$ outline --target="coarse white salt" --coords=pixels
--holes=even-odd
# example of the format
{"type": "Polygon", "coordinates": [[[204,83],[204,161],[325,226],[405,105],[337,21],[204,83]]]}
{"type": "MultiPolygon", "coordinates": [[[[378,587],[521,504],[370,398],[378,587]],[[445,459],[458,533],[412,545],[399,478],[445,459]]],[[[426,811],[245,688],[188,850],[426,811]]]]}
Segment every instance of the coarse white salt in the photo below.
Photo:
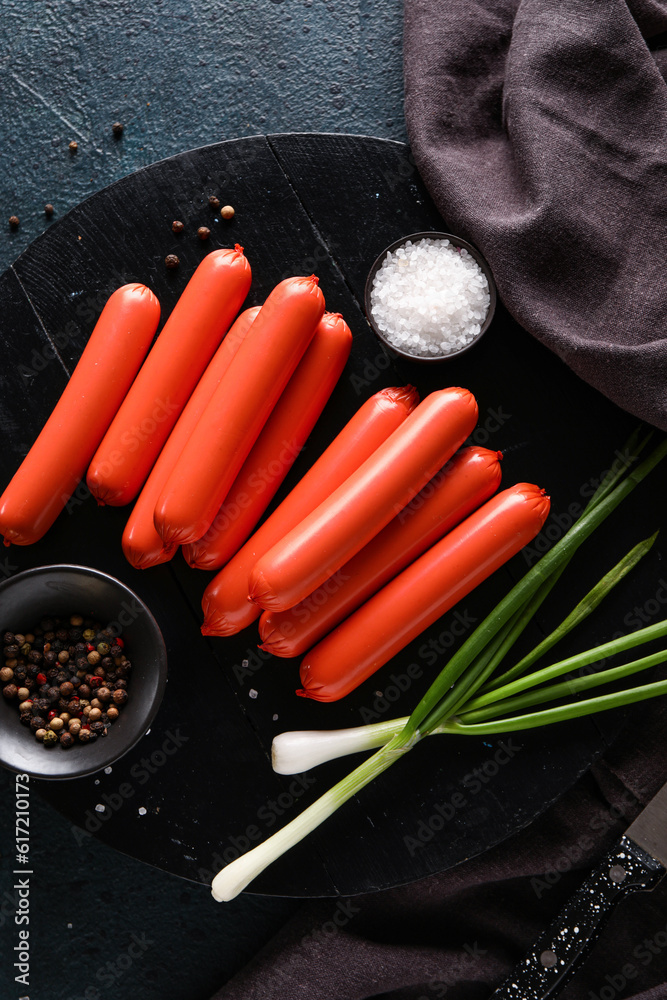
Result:
{"type": "Polygon", "coordinates": [[[480,332],[490,305],[489,283],[477,261],[463,248],[457,248],[448,240],[424,238],[414,243],[410,240],[394,251],[388,253],[374,278],[370,295],[370,305],[373,319],[386,339],[393,347],[418,357],[442,357],[467,347],[480,332]]]}

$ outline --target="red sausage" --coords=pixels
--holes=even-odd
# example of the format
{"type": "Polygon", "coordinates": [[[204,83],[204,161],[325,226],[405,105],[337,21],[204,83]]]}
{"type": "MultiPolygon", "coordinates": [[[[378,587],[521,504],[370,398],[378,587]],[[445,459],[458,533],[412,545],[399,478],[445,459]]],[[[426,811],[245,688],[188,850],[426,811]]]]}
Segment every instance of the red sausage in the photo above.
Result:
{"type": "Polygon", "coordinates": [[[251,269],[238,244],[234,250],[222,249],[208,254],[199,265],[173,309],[125,400],[93,458],[87,476],[88,487],[101,504],[124,505],[137,495],[171,430],[223,336],[239,310],[250,287],[251,269]]]}
{"type": "Polygon", "coordinates": [[[260,559],[251,574],[249,594],[251,600],[268,610],[285,610],[300,602],[338,570],[390,521],[426,484],[463,443],[474,428],[478,412],[476,401],[468,389],[448,388],[431,393],[382,446],[343,484],[302,522],[260,559]]]}
{"type": "Polygon", "coordinates": [[[324,300],[315,276],[290,278],[283,281],[270,293],[254,325],[252,338],[242,345],[195,428],[187,451],[183,453],[169,477],[156,506],[154,517],[156,528],[166,544],[185,544],[201,538],[208,530],[259,434],[308,345],[324,312],[324,300]]]}
{"type": "Polygon", "coordinates": [[[201,630],[204,635],[233,635],[259,618],[260,609],[247,600],[249,574],[258,559],[327,497],[379,447],[407,417],[418,401],[416,390],[411,386],[381,390],[364,403],[286,498],[206,588],[202,602],[205,619],[201,630]]]}
{"type": "Polygon", "coordinates": [[[188,443],[193,429],[232,359],[249,330],[259,311],[259,306],[244,311],[233,324],[204,373],[170,435],[136,501],[123,533],[122,545],[125,556],[135,568],[145,569],[167,561],[173,557],[178,546],[165,547],[154,526],[153,517],[156,502],[176,461],[188,443]]]}
{"type": "Polygon", "coordinates": [[[399,514],[336,574],[301,603],[283,612],[264,611],[260,619],[261,648],[277,656],[290,657],[304,653],[403,569],[496,492],[501,480],[501,453],[471,446],[459,452],[399,514]]]}
{"type": "Polygon", "coordinates": [[[128,284],[115,291],[108,300],[68,383],[46,424],[15,475],[0,499],[0,530],[7,545],[11,542],[21,545],[32,544],[45,534],[74,491],[94,453],[127,393],[151,344],[159,321],[160,307],[156,296],[142,284],[128,284]]]}
{"type": "Polygon", "coordinates": [[[259,436],[228,494],[213,523],[203,538],[184,547],[183,554],[192,568],[217,569],[224,565],[248,538],[299,454],[331,394],[348,359],[352,343],[352,333],[340,314],[324,313],[311,342],[259,436]]]}
{"type": "Polygon", "coordinates": [[[500,493],[471,515],[381,590],[309,652],[302,663],[300,675],[303,688],[298,694],[320,701],[336,701],[354,689],[502,565],[538,534],[549,512],[549,498],[537,486],[522,483],[500,493]]]}

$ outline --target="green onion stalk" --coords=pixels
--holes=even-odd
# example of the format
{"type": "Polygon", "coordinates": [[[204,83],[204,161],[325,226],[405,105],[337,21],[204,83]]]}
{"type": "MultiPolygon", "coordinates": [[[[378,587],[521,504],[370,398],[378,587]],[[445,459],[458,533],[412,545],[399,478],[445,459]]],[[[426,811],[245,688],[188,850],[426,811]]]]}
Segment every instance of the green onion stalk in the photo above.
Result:
{"type": "MultiPolygon", "coordinates": [[[[612,709],[667,693],[667,681],[659,681],[580,700],[581,693],[604,684],[617,682],[667,660],[666,650],[623,665],[564,680],[558,679],[647,642],[667,636],[667,620],[528,673],[531,667],[594,611],[603,599],[651,548],[656,535],[638,544],[608,572],[552,633],[506,673],[490,679],[569,564],[579,547],[667,454],[667,438],[650,455],[626,475],[624,467],[611,472],[570,530],[523,576],[450,658],[410,716],[372,725],[324,733],[285,733],[273,740],[273,767],[280,773],[295,773],[342,755],[360,751],[375,750],[373,754],[273,836],[221,869],[212,882],[212,894],[217,901],[231,900],[276,859],[308,835],[341,806],[428,735],[491,735],[538,727],[612,709]],[[534,706],[569,698],[565,703],[529,712],[534,706]]],[[[647,443],[636,435],[627,446],[640,450],[647,443]]]]}

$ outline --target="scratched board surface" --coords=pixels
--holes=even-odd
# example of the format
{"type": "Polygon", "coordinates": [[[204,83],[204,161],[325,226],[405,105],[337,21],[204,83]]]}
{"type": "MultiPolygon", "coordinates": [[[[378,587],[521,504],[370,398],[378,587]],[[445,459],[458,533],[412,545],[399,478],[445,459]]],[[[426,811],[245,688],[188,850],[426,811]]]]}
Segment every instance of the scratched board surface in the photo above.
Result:
{"type": "MultiPolygon", "coordinates": [[[[445,365],[415,365],[384,353],[370,331],[362,309],[363,284],[374,258],[390,241],[413,231],[448,228],[428,198],[403,144],[358,136],[307,134],[246,138],[197,149],[143,169],[90,198],[53,226],[0,278],[5,305],[2,317],[1,469],[3,489],[59,396],[107,295],[122,282],[140,280],[157,292],[165,318],[198,263],[210,249],[241,243],[253,267],[253,282],[247,304],[260,304],[277,281],[292,274],[317,272],[329,310],[342,312],[355,335],[351,359],[316,428],[271,506],[279,502],[367,396],[386,386],[413,383],[423,395],[445,385],[465,385],[477,396],[481,419],[472,441],[504,451],[503,482],[533,481],[549,489],[553,513],[546,530],[551,541],[563,532],[633,429],[635,421],[573,376],[559,360],[531,339],[500,307],[488,334],[474,351],[445,365]],[[231,225],[210,212],[208,195],[222,191],[237,211],[231,225]],[[162,263],[167,253],[178,253],[181,267],[168,272],[162,263]],[[169,228],[174,217],[183,219],[187,231],[179,238],[169,228]],[[194,234],[205,223],[213,233],[205,245],[194,234]]],[[[92,835],[134,857],[193,881],[208,882],[219,866],[269,835],[351,769],[357,758],[333,762],[298,778],[276,776],[269,763],[271,738],[285,729],[337,728],[409,713],[445,658],[546,547],[544,537],[495,575],[346,700],[329,706],[297,698],[298,660],[278,660],[258,651],[255,627],[231,638],[204,639],[199,632],[201,594],[213,574],[191,570],[179,555],[169,564],[140,573],[126,563],[119,545],[127,510],[98,507],[81,487],[46,538],[33,547],[6,549],[1,569],[4,576],[25,568],[64,560],[96,567],[119,577],[146,600],[164,632],[170,661],[166,696],[149,734],[106,775],[39,784],[40,793],[69,818],[84,838],[92,835]]],[[[436,737],[414,750],[255,881],[250,891],[297,896],[348,894],[403,884],[481,853],[530,823],[567,789],[618,734],[627,717],[614,713],[549,729],[491,739],[436,737]]],[[[524,639],[528,649],[631,545],[662,524],[665,477],[660,469],[595,537],[524,639]]],[[[663,550],[660,540],[632,577],[582,629],[563,644],[563,655],[604,640],[657,603],[663,550]]]]}

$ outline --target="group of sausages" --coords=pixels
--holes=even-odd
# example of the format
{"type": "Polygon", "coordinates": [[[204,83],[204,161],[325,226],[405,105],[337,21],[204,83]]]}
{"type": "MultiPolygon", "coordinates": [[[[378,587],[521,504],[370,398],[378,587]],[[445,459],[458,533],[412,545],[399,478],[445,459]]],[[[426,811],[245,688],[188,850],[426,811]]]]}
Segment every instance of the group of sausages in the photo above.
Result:
{"type": "Polygon", "coordinates": [[[241,247],[210,252],[195,271],[151,349],[161,312],[156,296],[142,284],[125,285],[112,294],[53,413],[0,499],[0,531],[6,543],[32,544],[48,530],[83,476],[99,504],[124,505],[137,498],[123,533],[122,548],[132,565],[143,569],[169,560],[180,545],[190,566],[221,570],[204,591],[204,635],[233,635],[259,618],[262,648],[283,657],[307,654],[301,665],[302,695],[321,701],[337,700],[356,687],[534,537],[548,516],[549,498],[537,486],[521,483],[491,498],[501,482],[500,453],[472,446],[458,451],[476,426],[478,408],[472,393],[462,388],[441,389],[420,402],[412,386],[384,389],[366,401],[278,508],[251,534],[303,446],[343,370],[352,346],[351,331],[341,316],[327,312],[316,276],[287,278],[274,288],[263,306],[238,313],[251,285],[251,269],[241,247]]]}
{"type": "Polygon", "coordinates": [[[272,290],[263,307],[246,310],[234,321],[250,289],[251,268],[240,246],[208,253],[191,278],[151,348],[160,317],[159,300],[141,284],[125,285],[110,296],[67,386],[39,436],[0,499],[0,530],[6,544],[33,544],[49,529],[83,476],[99,504],[124,505],[137,498],[121,540],[127,559],[139,569],[170,560],[180,544],[197,543],[199,558],[205,560],[209,541],[203,537],[214,523],[223,502],[243,493],[243,523],[235,523],[224,548],[219,532],[212,531],[216,559],[232,553],[247,538],[301,450],[344,368],[352,345],[352,335],[341,315],[327,313],[316,276],[288,278],[272,290]],[[259,485],[248,486],[256,469],[268,469],[259,485]]]}
{"type": "Polygon", "coordinates": [[[263,648],[278,656],[291,657],[307,653],[301,665],[301,695],[320,701],[335,701],[347,695],[536,536],[548,515],[550,504],[544,490],[527,483],[518,484],[492,497],[501,482],[500,453],[477,447],[460,448],[476,426],[477,404],[469,390],[454,387],[433,392],[420,403],[413,387],[383,389],[365,403],[277,509],[226,564],[205,590],[202,605],[205,617],[202,632],[207,635],[232,635],[258,619],[263,648]]]}

